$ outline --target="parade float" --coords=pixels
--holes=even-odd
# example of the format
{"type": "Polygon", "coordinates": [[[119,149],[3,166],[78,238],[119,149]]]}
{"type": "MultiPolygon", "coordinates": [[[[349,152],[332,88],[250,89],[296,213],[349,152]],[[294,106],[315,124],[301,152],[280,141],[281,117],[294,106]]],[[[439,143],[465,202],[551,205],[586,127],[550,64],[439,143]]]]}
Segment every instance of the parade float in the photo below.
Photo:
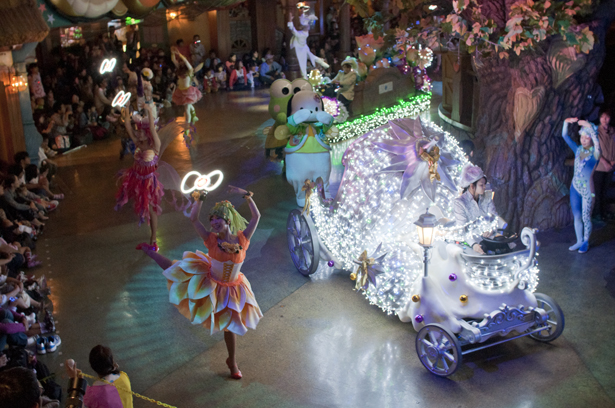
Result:
{"type": "Polygon", "coordinates": [[[453,213],[453,201],[458,195],[461,170],[469,162],[453,137],[431,122],[400,117],[391,119],[354,140],[342,154],[343,175],[334,199],[326,199],[321,180],[306,181],[306,205],[290,212],[287,222],[288,245],[292,260],[298,271],[307,276],[318,276],[334,269],[346,270],[356,282],[355,289],[388,314],[395,314],[404,322],[411,322],[416,332],[416,352],[423,365],[431,372],[440,376],[450,376],[460,367],[463,355],[527,335],[543,343],[556,339],[564,329],[564,316],[558,304],[548,296],[535,292],[538,284],[537,243],[535,230],[524,228],[520,234],[522,243],[514,252],[497,255],[477,254],[465,242],[474,236],[497,232],[498,222],[495,216],[482,217],[465,225],[456,225],[453,213]]]}

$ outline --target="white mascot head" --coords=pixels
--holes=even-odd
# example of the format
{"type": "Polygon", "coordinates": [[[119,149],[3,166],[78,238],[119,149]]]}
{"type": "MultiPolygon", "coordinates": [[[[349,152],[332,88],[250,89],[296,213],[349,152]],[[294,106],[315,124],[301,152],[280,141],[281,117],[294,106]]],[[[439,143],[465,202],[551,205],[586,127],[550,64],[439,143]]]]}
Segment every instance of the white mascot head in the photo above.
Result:
{"type": "Polygon", "coordinates": [[[297,92],[288,102],[287,114],[290,118],[291,115],[295,117],[297,123],[314,123],[318,122],[327,123],[331,123],[333,117],[325,111],[323,102],[320,96],[315,92],[306,90],[297,92]]]}

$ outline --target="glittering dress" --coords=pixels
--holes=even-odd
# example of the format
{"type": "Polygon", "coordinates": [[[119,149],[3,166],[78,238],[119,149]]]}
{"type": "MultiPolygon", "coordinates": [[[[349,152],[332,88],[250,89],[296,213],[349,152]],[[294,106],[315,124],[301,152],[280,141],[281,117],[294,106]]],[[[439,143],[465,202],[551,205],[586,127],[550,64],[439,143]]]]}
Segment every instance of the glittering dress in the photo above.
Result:
{"type": "Polygon", "coordinates": [[[261,311],[257,303],[249,282],[240,269],[245,259],[246,251],[250,242],[244,235],[240,230],[237,235],[241,248],[238,253],[226,253],[219,244],[217,235],[212,233],[204,243],[210,253],[206,254],[200,251],[192,252],[185,252],[182,260],[176,262],[162,273],[168,279],[169,301],[176,306],[182,315],[189,319],[195,325],[199,324],[209,329],[211,334],[224,330],[240,335],[246,334],[248,328],[255,329],[262,315],[261,311]]]}
{"type": "Polygon", "coordinates": [[[121,170],[118,175],[118,181],[120,187],[116,195],[116,204],[115,209],[118,210],[130,200],[134,199],[134,208],[135,212],[139,217],[139,225],[145,221],[149,223],[150,215],[149,211],[150,205],[159,216],[162,212],[161,205],[162,198],[164,194],[162,183],[158,179],[158,173],[157,173],[159,157],[154,150],[150,149],[143,151],[137,148],[134,155],[134,163],[131,168],[121,170]]]}

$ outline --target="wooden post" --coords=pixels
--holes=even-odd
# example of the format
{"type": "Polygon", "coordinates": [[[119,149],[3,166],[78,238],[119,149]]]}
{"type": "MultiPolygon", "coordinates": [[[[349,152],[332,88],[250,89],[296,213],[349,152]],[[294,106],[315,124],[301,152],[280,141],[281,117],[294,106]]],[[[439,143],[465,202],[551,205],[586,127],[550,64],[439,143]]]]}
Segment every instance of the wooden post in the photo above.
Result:
{"type": "Polygon", "coordinates": [[[227,60],[231,52],[232,47],[230,33],[230,18],[228,10],[221,10],[217,12],[217,29],[218,51],[218,57],[223,61],[227,60]]]}
{"type": "Polygon", "coordinates": [[[263,49],[268,48],[275,49],[276,9],[276,0],[250,0],[249,7],[251,20],[252,40],[252,48],[262,52],[263,49]]]}
{"type": "Polygon", "coordinates": [[[218,36],[217,25],[217,11],[215,10],[213,11],[209,11],[208,14],[209,29],[210,33],[209,32],[210,38],[210,49],[216,50],[217,56],[220,57],[219,50],[218,36]]]}

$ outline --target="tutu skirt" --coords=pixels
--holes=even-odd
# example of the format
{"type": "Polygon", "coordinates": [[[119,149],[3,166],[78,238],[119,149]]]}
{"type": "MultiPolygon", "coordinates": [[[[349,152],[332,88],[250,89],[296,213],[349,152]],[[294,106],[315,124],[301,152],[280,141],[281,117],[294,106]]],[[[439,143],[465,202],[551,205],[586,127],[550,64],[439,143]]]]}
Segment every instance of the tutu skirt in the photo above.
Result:
{"type": "Polygon", "coordinates": [[[120,186],[116,196],[116,204],[115,209],[118,210],[130,200],[134,200],[134,210],[139,218],[139,225],[145,221],[149,224],[150,216],[150,205],[159,216],[162,212],[161,204],[164,193],[162,183],[159,182],[157,171],[157,161],[147,163],[136,160],[132,168],[121,170],[118,175],[118,182],[120,186]]]}
{"type": "Polygon", "coordinates": [[[172,96],[172,101],[174,104],[182,106],[188,104],[194,104],[202,98],[202,94],[195,86],[191,86],[188,88],[183,90],[176,88],[172,96]]]}
{"type": "Polygon", "coordinates": [[[249,282],[241,271],[235,280],[230,282],[222,282],[212,277],[210,257],[200,251],[195,252],[185,252],[181,261],[177,261],[162,273],[166,277],[169,291],[169,300],[179,311],[195,325],[201,325],[209,329],[211,334],[225,330],[240,335],[244,335],[248,328],[255,329],[262,315],[261,311],[257,303],[249,282]]]}

